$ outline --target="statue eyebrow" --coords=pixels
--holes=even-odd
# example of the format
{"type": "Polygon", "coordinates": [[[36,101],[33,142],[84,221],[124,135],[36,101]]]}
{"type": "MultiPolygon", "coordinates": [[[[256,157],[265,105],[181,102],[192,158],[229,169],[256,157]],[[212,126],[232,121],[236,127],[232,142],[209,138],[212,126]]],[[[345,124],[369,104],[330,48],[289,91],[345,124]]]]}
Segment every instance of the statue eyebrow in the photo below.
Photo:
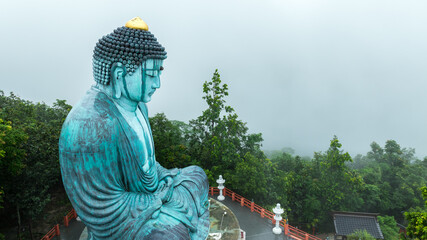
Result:
{"type": "Polygon", "coordinates": [[[142,70],[149,71],[154,71],[158,70],[162,71],[164,69],[162,66],[158,69],[154,68],[150,68],[144,69],[142,70]]]}

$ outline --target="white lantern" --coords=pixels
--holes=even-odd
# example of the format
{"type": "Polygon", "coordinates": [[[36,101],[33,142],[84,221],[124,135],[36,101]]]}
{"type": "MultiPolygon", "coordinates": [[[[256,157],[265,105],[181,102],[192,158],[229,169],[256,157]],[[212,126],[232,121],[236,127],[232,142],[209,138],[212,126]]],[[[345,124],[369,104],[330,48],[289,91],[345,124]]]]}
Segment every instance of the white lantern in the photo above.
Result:
{"type": "Polygon", "coordinates": [[[224,185],[222,185],[226,182],[225,181],[222,177],[222,175],[221,175],[218,177],[220,178],[215,181],[218,183],[219,194],[220,195],[216,198],[220,201],[224,200],[225,198],[223,194],[224,185]]]}
{"type": "Polygon", "coordinates": [[[274,215],[275,214],[274,218],[276,221],[276,225],[273,229],[273,233],[276,234],[280,234],[282,233],[282,229],[281,229],[279,224],[282,219],[281,214],[285,213],[284,212],[284,211],[281,207],[279,203],[278,202],[276,206],[273,210],[274,215]]]}

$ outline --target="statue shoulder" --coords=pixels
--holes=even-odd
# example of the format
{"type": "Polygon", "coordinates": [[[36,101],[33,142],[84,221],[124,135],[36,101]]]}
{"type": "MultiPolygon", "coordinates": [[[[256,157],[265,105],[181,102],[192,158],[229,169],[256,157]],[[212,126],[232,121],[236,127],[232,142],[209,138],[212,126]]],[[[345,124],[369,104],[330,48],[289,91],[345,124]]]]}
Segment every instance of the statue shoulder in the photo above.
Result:
{"type": "Polygon", "coordinates": [[[117,109],[109,98],[104,93],[92,90],[89,90],[86,94],[72,109],[68,115],[62,127],[59,145],[60,150],[75,152],[73,151],[99,151],[104,145],[108,145],[115,139],[118,130],[117,117],[116,115],[117,109]]]}

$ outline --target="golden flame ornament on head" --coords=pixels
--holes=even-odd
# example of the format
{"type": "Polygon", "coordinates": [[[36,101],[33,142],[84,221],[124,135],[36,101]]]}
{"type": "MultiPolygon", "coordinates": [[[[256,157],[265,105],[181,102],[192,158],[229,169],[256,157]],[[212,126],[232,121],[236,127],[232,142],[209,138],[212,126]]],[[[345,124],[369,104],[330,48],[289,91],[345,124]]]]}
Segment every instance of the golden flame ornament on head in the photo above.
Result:
{"type": "Polygon", "coordinates": [[[138,29],[148,31],[148,26],[140,17],[136,17],[130,20],[126,23],[125,27],[134,29],[138,29]]]}

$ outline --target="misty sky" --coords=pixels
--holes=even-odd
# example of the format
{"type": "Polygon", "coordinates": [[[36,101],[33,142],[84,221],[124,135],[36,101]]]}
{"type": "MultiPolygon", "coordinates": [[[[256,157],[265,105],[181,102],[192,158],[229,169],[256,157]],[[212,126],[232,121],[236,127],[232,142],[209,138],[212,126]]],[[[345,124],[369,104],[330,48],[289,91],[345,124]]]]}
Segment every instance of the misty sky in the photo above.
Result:
{"type": "Polygon", "coordinates": [[[427,156],[427,14],[427,1],[359,0],[276,0],[253,1],[249,0],[124,1],[40,0],[10,1],[0,0],[0,89],[7,93],[12,91],[22,98],[51,104],[57,99],[65,99],[73,106],[93,83],[91,70],[92,52],[97,40],[136,16],[140,16],[148,25],[168,53],[162,76],[162,87],[157,91],[149,105],[150,116],[163,111],[169,119],[185,121],[198,117],[206,107],[202,99],[202,83],[211,78],[214,71],[218,67],[223,82],[229,85],[229,95],[227,102],[247,124],[251,133],[263,133],[265,149],[295,148],[297,154],[311,156],[314,151],[326,151],[333,136],[337,135],[346,150],[353,154],[368,152],[371,141],[377,141],[382,147],[387,139],[394,139],[403,147],[414,147],[419,158],[427,156]]]}

